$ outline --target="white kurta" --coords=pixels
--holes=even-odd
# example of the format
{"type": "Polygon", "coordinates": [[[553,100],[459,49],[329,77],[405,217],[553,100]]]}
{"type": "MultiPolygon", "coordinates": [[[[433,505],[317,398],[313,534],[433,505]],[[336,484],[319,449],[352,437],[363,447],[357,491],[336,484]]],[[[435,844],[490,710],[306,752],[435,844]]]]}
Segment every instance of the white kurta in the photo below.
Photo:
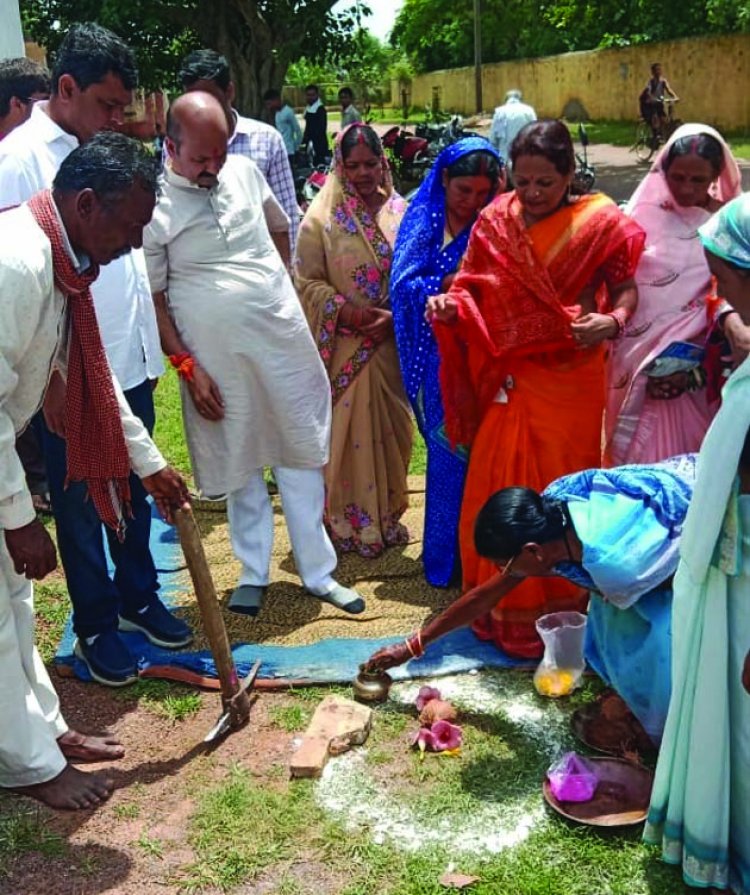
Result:
{"type": "Polygon", "coordinates": [[[269,233],[287,231],[288,220],[256,165],[245,157],[229,156],[220,174],[218,185],[209,191],[198,187],[166,168],[159,201],[143,239],[152,290],[167,292],[170,312],[183,343],[218,385],[225,404],[225,418],[219,422],[206,421],[198,414],[183,382],[183,418],[196,482],[204,494],[221,494],[243,488],[259,467],[319,468],[327,462],[331,419],[331,403],[328,379],[295,291],[269,233]]]}

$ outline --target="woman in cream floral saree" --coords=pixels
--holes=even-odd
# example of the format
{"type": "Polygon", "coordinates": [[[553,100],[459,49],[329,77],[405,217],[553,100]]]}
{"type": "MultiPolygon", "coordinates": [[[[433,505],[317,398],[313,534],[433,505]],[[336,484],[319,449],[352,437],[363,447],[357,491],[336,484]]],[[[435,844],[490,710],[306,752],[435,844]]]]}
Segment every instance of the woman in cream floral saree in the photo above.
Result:
{"type": "Polygon", "coordinates": [[[399,521],[407,506],[407,473],[412,441],[412,420],[401,380],[388,293],[393,243],[406,206],[403,199],[395,193],[379,138],[370,127],[354,124],[340,134],[336,143],[333,171],[306,214],[300,229],[295,266],[295,283],[331,382],[333,413],[330,459],[326,471],[326,522],[335,546],[342,552],[355,551],[366,557],[378,556],[387,545],[405,543],[409,535],[399,521]]]}

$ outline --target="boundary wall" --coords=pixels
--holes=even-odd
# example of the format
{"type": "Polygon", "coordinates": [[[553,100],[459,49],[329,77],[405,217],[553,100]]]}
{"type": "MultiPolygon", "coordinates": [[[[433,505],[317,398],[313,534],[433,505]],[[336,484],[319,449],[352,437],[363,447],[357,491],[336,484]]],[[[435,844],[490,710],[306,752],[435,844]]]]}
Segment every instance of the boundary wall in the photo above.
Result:
{"type": "MultiPolygon", "coordinates": [[[[580,103],[588,117],[595,120],[635,120],[638,114],[638,97],[649,77],[651,62],[662,62],[664,74],[681,100],[676,113],[683,120],[711,124],[725,130],[750,129],[750,34],[694,38],[614,49],[575,52],[556,56],[489,64],[482,66],[483,99],[486,112],[502,103],[507,89],[521,88],[525,101],[534,106],[540,117],[561,117],[570,103],[580,103]]],[[[475,113],[474,67],[420,73],[411,80],[409,101],[412,106],[430,106],[437,90],[441,109],[467,115],[475,113]]],[[[392,87],[393,98],[401,96],[397,80],[392,87]]]]}

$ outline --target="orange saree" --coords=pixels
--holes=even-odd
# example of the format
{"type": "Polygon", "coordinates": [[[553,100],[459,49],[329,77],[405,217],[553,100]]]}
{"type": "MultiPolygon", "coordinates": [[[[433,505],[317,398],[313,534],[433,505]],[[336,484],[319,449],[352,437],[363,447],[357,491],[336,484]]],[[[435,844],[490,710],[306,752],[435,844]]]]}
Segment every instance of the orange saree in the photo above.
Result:
{"type": "MultiPolygon", "coordinates": [[[[608,309],[607,289],[632,277],[643,246],[643,232],[602,194],[583,197],[527,229],[517,197],[511,193],[500,197],[482,213],[472,233],[464,264],[450,291],[460,310],[455,323],[434,325],[441,356],[441,384],[449,438],[471,447],[459,532],[464,588],[469,590],[498,572],[494,564],[475,553],[473,531],[475,516],[493,492],[517,484],[541,491],[558,476],[601,464],[602,422],[605,398],[605,346],[582,350],[575,346],[569,325],[582,313],[578,298],[587,287],[596,287],[599,310],[608,309]]],[[[476,632],[513,656],[536,657],[542,653],[534,622],[549,611],[585,608],[588,595],[565,580],[551,578],[527,580],[474,627],[476,632]]]]}

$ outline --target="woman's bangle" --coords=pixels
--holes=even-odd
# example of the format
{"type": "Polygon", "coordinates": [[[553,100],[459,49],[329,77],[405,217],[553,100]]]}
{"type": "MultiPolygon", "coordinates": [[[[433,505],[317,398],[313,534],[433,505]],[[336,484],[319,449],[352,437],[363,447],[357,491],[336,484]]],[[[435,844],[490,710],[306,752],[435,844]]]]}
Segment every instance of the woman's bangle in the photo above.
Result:
{"type": "Polygon", "coordinates": [[[617,332],[612,338],[614,339],[619,338],[623,334],[625,327],[630,319],[632,313],[624,308],[616,308],[611,311],[606,313],[605,316],[607,316],[614,320],[617,326],[617,332]]]}
{"type": "Polygon", "coordinates": [[[188,352],[168,356],[171,364],[176,370],[178,376],[188,382],[192,381],[194,377],[195,360],[188,352]]]}
{"type": "Polygon", "coordinates": [[[424,648],[422,643],[421,628],[405,639],[406,646],[412,658],[419,659],[424,655],[424,648]]]}

